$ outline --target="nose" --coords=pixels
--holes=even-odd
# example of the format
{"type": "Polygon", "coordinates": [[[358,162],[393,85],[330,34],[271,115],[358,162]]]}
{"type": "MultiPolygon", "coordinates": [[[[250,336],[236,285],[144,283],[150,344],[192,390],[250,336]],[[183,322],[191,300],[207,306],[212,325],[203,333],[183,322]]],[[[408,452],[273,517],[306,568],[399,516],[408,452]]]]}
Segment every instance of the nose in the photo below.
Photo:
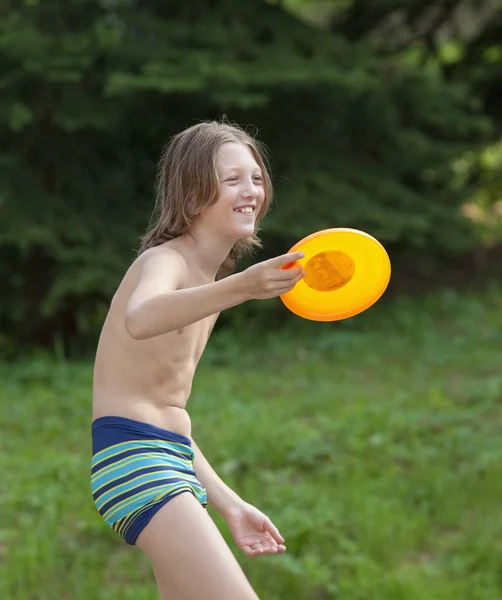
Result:
{"type": "Polygon", "coordinates": [[[254,199],[258,197],[258,190],[257,188],[251,180],[248,180],[243,187],[241,193],[243,198],[246,199],[254,199]]]}

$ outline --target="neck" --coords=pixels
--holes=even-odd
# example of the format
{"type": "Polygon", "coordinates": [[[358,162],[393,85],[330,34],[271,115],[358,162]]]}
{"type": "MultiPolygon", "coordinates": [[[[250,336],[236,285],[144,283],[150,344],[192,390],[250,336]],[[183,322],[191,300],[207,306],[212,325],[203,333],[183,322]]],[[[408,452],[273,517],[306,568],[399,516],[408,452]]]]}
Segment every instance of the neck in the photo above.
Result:
{"type": "Polygon", "coordinates": [[[195,228],[190,232],[182,235],[183,238],[192,255],[194,262],[199,268],[205,279],[207,279],[213,282],[221,266],[227,257],[236,241],[222,242],[221,238],[217,239],[209,235],[200,235],[195,228]]]}

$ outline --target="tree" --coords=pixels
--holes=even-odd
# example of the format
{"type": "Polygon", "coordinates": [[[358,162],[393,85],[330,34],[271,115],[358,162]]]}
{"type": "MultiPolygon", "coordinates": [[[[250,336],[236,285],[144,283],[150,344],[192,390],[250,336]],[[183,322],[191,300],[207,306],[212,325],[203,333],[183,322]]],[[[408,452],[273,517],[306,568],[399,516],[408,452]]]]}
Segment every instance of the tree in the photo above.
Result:
{"type": "Polygon", "coordinates": [[[9,14],[0,23],[0,136],[0,195],[2,210],[0,275],[11,285],[0,300],[5,348],[30,341],[49,343],[58,335],[77,342],[87,332],[94,336],[117,282],[136,251],[138,238],[151,215],[155,162],[167,137],[194,122],[227,113],[232,121],[257,124],[262,138],[272,150],[278,201],[264,232],[280,252],[298,237],[321,227],[344,225],[365,229],[386,242],[408,247],[427,246],[440,251],[464,249],[474,240],[467,221],[458,210],[468,191],[452,187],[452,160],[477,143],[490,127],[463,81],[448,82],[440,71],[425,70],[377,50],[373,42],[314,27],[267,2],[193,1],[74,0],[58,1],[12,2],[9,14]]]}

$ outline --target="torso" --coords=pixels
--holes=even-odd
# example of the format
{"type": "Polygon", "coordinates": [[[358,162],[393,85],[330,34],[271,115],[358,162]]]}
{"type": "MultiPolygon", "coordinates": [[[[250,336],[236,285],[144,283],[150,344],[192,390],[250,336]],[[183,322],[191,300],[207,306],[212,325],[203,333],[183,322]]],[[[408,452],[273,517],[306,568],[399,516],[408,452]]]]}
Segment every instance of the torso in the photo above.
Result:
{"type": "MultiPolygon", "coordinates": [[[[95,360],[93,386],[93,420],[102,416],[120,416],[145,422],[191,437],[190,418],[185,408],[189,397],[196,368],[218,315],[214,315],[176,331],[141,341],[131,338],[125,327],[125,314],[128,301],[138,282],[142,259],[141,255],[131,266],[122,281],[113,299],[101,333],[95,360]]],[[[191,287],[205,283],[192,274],[185,287],[191,287]]]]}

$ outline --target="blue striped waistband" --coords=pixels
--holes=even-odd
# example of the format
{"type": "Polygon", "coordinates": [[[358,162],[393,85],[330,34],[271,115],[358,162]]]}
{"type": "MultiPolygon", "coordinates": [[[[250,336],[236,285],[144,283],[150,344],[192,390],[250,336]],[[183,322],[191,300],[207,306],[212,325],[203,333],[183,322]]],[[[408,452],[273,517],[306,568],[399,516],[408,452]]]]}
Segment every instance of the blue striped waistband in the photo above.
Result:
{"type": "Polygon", "coordinates": [[[106,448],[125,441],[158,439],[182,445],[187,447],[187,453],[193,457],[193,451],[191,447],[191,441],[188,437],[175,432],[170,431],[151,424],[119,416],[104,416],[94,420],[92,424],[92,451],[93,455],[106,448]]]}

